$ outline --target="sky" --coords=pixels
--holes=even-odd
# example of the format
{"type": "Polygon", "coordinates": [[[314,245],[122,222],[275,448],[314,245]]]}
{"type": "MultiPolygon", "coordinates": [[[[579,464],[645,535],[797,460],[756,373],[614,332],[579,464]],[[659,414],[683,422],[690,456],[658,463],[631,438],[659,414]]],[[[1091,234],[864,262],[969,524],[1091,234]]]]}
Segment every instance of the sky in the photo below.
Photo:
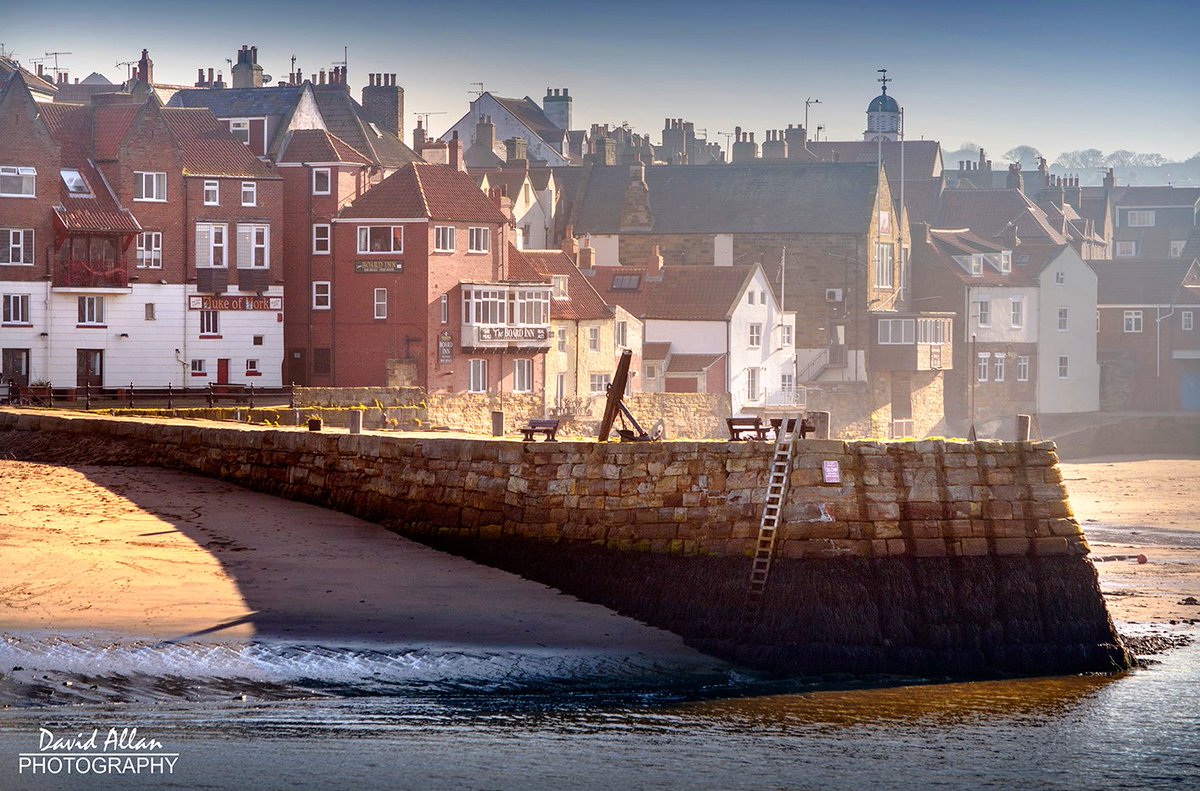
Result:
{"type": "Polygon", "coordinates": [[[810,134],[823,125],[822,139],[862,139],[867,104],[879,91],[877,68],[888,68],[890,93],[905,107],[907,139],[938,139],[949,152],[967,140],[983,146],[995,160],[1016,145],[1033,145],[1052,161],[1061,151],[1088,148],[1153,152],[1178,161],[1200,152],[1200,44],[1200,3],[1195,0],[943,2],[853,0],[776,2],[569,2],[370,2],[363,0],[230,1],[55,0],[52,14],[41,4],[0,0],[0,44],[24,63],[54,50],[73,79],[97,71],[118,82],[127,70],[116,62],[137,60],[143,47],[149,48],[158,83],[192,84],[199,66],[225,71],[241,44],[257,45],[260,65],[278,80],[288,74],[292,54],[306,76],[347,57],[350,83],[356,97],[371,72],[396,73],[405,91],[407,139],[419,113],[432,112],[429,125],[438,135],[467,113],[473,82],[500,96],[530,96],[539,102],[547,87],[571,89],[574,128],[626,122],[657,142],[666,117],[686,119],[722,145],[735,126],[758,133],[804,122],[805,99],[820,99],[808,109],[810,134]]]}

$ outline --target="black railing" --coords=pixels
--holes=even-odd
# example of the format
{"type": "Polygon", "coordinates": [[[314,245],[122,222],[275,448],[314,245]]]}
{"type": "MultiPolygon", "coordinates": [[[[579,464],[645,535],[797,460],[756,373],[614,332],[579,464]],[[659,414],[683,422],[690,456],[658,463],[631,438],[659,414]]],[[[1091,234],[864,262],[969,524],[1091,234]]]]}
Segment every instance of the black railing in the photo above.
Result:
{"type": "Polygon", "coordinates": [[[251,408],[260,405],[279,405],[286,402],[289,409],[295,409],[295,385],[273,388],[236,384],[209,384],[199,388],[177,388],[170,384],[161,388],[130,385],[126,387],[108,388],[88,384],[68,388],[54,387],[52,383],[36,386],[23,386],[11,381],[5,386],[0,386],[0,402],[21,406],[77,408],[81,402],[85,410],[96,408],[167,408],[204,406],[213,407],[223,402],[244,404],[251,408]],[[7,400],[3,394],[7,389],[7,400]]]}

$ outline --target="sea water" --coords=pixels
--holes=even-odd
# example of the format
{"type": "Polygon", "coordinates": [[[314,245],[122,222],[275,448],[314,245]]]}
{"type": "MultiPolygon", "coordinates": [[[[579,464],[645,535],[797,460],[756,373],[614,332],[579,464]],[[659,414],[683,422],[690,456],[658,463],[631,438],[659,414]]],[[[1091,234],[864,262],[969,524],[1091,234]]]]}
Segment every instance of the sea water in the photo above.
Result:
{"type": "Polygon", "coordinates": [[[1200,646],[1165,653],[1150,667],[1125,674],[964,683],[919,680],[898,684],[768,679],[718,663],[681,665],[653,656],[429,646],[399,649],[277,644],[164,643],[8,635],[0,644],[0,789],[99,788],[301,789],[305,788],[522,789],[561,788],[1200,788],[1200,646]],[[169,774],[33,774],[19,769],[18,756],[38,753],[40,739],[127,733],[131,729],[154,750],[177,757],[169,774]]]}

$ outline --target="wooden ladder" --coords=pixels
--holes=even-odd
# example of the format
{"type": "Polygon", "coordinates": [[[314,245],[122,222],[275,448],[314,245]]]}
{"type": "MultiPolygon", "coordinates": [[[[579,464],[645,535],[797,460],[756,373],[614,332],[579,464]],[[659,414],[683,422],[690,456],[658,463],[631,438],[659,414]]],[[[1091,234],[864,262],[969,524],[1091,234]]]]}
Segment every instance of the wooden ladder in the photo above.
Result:
{"type": "Polygon", "coordinates": [[[775,539],[785,497],[796,440],[800,432],[801,416],[783,418],[776,439],[775,447],[770,466],[766,497],[750,579],[750,592],[753,598],[761,597],[765,590],[773,556],[775,539]]]}

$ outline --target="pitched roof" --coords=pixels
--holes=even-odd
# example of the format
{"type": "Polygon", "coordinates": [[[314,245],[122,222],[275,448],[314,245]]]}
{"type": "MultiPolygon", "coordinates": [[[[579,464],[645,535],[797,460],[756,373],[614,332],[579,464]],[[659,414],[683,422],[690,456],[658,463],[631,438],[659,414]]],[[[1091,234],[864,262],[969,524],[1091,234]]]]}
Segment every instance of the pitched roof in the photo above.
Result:
{"type": "Polygon", "coordinates": [[[421,162],[406,164],[341,211],[340,217],[349,218],[393,218],[398,219],[422,217],[438,220],[478,221],[489,223],[508,223],[508,218],[488,196],[484,195],[471,177],[448,166],[421,162]]]}
{"type": "Polygon", "coordinates": [[[524,252],[520,250],[510,243],[508,249],[508,280],[516,282],[543,283],[550,282],[549,277],[538,270],[524,252]]]}
{"type": "Polygon", "coordinates": [[[610,304],[617,304],[639,319],[722,321],[728,317],[757,266],[748,267],[663,266],[660,276],[652,276],[646,269],[638,267],[598,267],[587,274],[600,296],[610,304]]]}
{"type": "Polygon", "coordinates": [[[233,137],[227,128],[207,108],[162,108],[164,119],[180,143],[183,155],[184,175],[190,176],[203,175],[208,176],[253,178],[257,179],[274,177],[272,171],[239,140],[233,137]]]}
{"type": "Polygon", "coordinates": [[[282,144],[277,157],[278,162],[298,163],[311,162],[339,162],[353,164],[370,165],[370,160],[341,139],[325,130],[311,129],[297,129],[290,132],[282,144]]]}
{"type": "Polygon", "coordinates": [[[702,374],[725,357],[724,352],[714,354],[673,354],[664,374],[702,374]]]}
{"type": "Polygon", "coordinates": [[[516,200],[528,176],[527,171],[520,169],[511,168],[487,172],[487,183],[490,188],[498,188],[502,190],[504,195],[516,200]]]}
{"type": "Polygon", "coordinates": [[[1066,250],[1068,245],[1022,244],[1012,251],[1010,273],[1003,273],[995,266],[985,262],[980,275],[972,275],[968,267],[955,260],[955,256],[967,256],[977,254],[996,254],[1005,249],[1001,244],[981,238],[970,231],[962,229],[950,230],[930,229],[930,246],[918,245],[914,252],[916,266],[923,266],[936,261],[965,284],[973,285],[1026,287],[1037,285],[1040,272],[1066,250]]]}
{"type": "Polygon", "coordinates": [[[884,141],[880,144],[874,141],[809,141],[806,146],[808,150],[824,161],[875,163],[880,154],[894,192],[898,189],[898,180],[901,176],[901,153],[903,152],[904,165],[903,170],[905,180],[938,177],[942,171],[941,149],[938,141],[916,140],[901,142],[884,141]]]}
{"type": "MultiPolygon", "coordinates": [[[[874,164],[791,163],[716,166],[701,165],[648,167],[644,170],[653,222],[650,233],[866,233],[875,197],[877,176],[874,164]]],[[[575,233],[622,233],[623,204],[633,169],[628,166],[593,166],[584,180],[575,223],[575,233]]]]}
{"type": "Polygon", "coordinates": [[[1184,280],[1193,262],[1187,259],[1141,260],[1134,262],[1113,259],[1087,262],[1097,274],[1098,284],[1097,302],[1101,305],[1169,305],[1187,293],[1183,288],[1184,280]]]}
{"type": "Polygon", "coordinates": [[[550,182],[555,178],[552,169],[543,167],[544,168],[529,168],[529,174],[532,185],[535,190],[542,191],[546,190],[549,186],[550,182]]]}
{"type": "Polygon", "coordinates": [[[942,207],[938,224],[948,228],[968,228],[976,234],[986,239],[996,238],[1005,233],[1010,225],[1016,225],[1018,236],[1022,239],[1035,239],[1056,244],[1066,243],[1066,238],[1051,225],[1045,212],[1014,187],[993,189],[949,189],[942,194],[942,207]]]}
{"type": "Polygon", "coordinates": [[[547,117],[540,106],[531,98],[527,96],[522,99],[518,99],[502,97],[491,94],[492,98],[500,104],[531,131],[543,140],[549,143],[556,143],[562,140],[564,132],[547,117]]]}
{"type": "Polygon", "coordinates": [[[253,88],[198,89],[176,92],[167,105],[174,107],[207,107],[219,118],[241,117],[288,116],[301,97],[304,87],[290,85],[253,88]]]}
{"type": "Polygon", "coordinates": [[[1193,207],[1200,201],[1200,188],[1161,186],[1131,187],[1123,187],[1117,205],[1122,208],[1145,207],[1164,207],[1168,206],[1193,207]]]}
{"type": "Polygon", "coordinates": [[[330,86],[318,86],[313,93],[327,130],[384,168],[395,169],[409,163],[421,161],[420,157],[393,133],[368,121],[360,104],[353,99],[342,84],[330,86]]]}
{"type": "Polygon", "coordinates": [[[42,94],[46,96],[54,96],[58,90],[58,86],[30,71],[11,58],[5,57],[0,57],[0,87],[4,86],[15,76],[19,75],[30,91],[42,94]]]}
{"type": "Polygon", "coordinates": [[[670,353],[671,342],[644,342],[642,352],[643,360],[654,361],[666,359],[670,353]]]}
{"type": "Polygon", "coordinates": [[[577,320],[600,319],[609,317],[612,313],[610,307],[597,292],[590,281],[578,268],[570,256],[560,250],[524,250],[522,255],[536,271],[547,278],[557,275],[567,277],[567,295],[565,299],[554,297],[551,303],[551,316],[556,319],[577,320]]]}

